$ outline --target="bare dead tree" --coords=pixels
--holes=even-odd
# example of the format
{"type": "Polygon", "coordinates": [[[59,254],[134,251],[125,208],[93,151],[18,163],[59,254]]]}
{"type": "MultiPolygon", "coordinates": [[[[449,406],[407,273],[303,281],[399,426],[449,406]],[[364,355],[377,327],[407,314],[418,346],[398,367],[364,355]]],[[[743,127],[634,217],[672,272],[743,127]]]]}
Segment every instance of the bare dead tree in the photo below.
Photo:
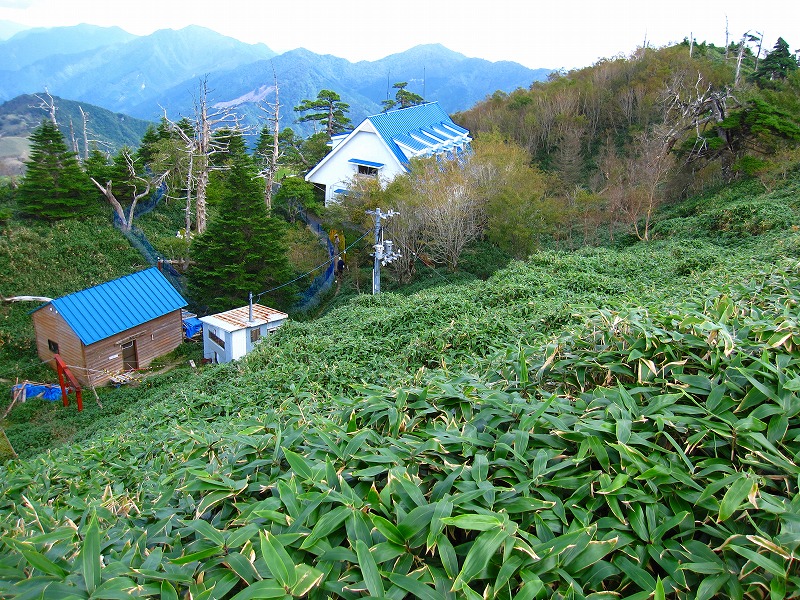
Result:
{"type": "Polygon", "coordinates": [[[759,35],[758,41],[759,41],[757,53],[756,53],[754,69],[756,72],[758,69],[758,65],[764,37],[763,33],[759,32],[755,32],[759,35]]]}
{"type": "Polygon", "coordinates": [[[712,85],[704,82],[699,71],[694,85],[687,85],[682,76],[675,77],[669,84],[662,98],[666,111],[664,122],[667,129],[666,135],[669,141],[669,150],[689,132],[693,132],[694,146],[687,154],[687,162],[703,156],[709,151],[709,131],[713,131],[714,135],[729,145],[729,137],[727,132],[721,125],[731,109],[739,106],[739,102],[728,87],[714,90],[712,85]]]}
{"type": "Polygon", "coordinates": [[[70,138],[72,146],[72,151],[79,157],[80,157],[77,140],[75,136],[74,128],[72,118],[70,118],[69,122],[70,138]]]}
{"type": "Polygon", "coordinates": [[[84,155],[84,160],[88,160],[89,156],[89,142],[88,129],[89,115],[79,104],[79,110],[81,114],[83,123],[83,133],[84,155]]]}
{"type": "Polygon", "coordinates": [[[93,183],[104,196],[111,206],[121,223],[122,230],[127,232],[131,230],[138,201],[149,195],[152,188],[160,185],[167,176],[169,172],[164,173],[155,178],[141,176],[136,171],[134,160],[129,151],[123,150],[123,156],[127,166],[129,178],[128,185],[132,188],[130,205],[128,206],[127,213],[113,191],[113,182],[109,180],[104,184],[99,183],[95,178],[90,178],[93,183]]]}
{"type": "Polygon", "coordinates": [[[279,112],[280,108],[279,97],[279,85],[273,64],[273,77],[275,93],[275,99],[274,103],[265,102],[259,105],[259,109],[266,113],[267,117],[267,122],[271,125],[272,137],[272,151],[261,157],[267,160],[259,175],[265,179],[265,202],[267,213],[271,213],[273,189],[277,176],[281,154],[279,146],[279,112]]]}
{"type": "Polygon", "coordinates": [[[729,24],[728,17],[726,14],[725,19],[726,26],[725,29],[725,36],[726,34],[725,43],[725,58],[727,62],[727,60],[729,56],[729,43],[730,45],[729,36],[729,24]]]}
{"type": "Polygon", "coordinates": [[[669,127],[657,126],[639,135],[634,142],[634,154],[628,162],[627,176],[628,190],[623,207],[634,229],[637,238],[644,241],[650,241],[650,227],[654,211],[663,201],[662,189],[674,165],[674,157],[669,150],[671,142],[669,127]]]}
{"type": "Polygon", "coordinates": [[[41,102],[36,106],[48,112],[49,117],[53,125],[57,127],[58,125],[56,115],[57,108],[53,97],[49,93],[46,87],[44,93],[47,97],[45,98],[37,94],[33,96],[41,102]]]}
{"type": "Polygon", "coordinates": [[[220,168],[213,166],[213,155],[227,150],[227,145],[214,139],[213,132],[217,128],[239,129],[238,122],[235,114],[231,112],[227,106],[210,110],[208,104],[209,92],[207,78],[203,78],[200,83],[199,94],[195,102],[195,118],[193,124],[193,136],[167,117],[166,110],[164,110],[164,117],[171,129],[184,143],[186,151],[190,156],[191,167],[187,176],[187,211],[190,211],[192,187],[194,188],[195,220],[195,229],[198,234],[203,233],[207,226],[207,190],[211,171],[220,168]]]}

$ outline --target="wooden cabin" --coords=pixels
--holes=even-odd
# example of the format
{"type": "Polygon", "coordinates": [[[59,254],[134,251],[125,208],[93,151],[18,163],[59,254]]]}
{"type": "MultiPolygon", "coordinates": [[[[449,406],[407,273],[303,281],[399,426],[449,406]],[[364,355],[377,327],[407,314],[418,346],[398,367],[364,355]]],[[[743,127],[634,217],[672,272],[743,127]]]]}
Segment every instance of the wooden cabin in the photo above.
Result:
{"type": "Polygon", "coordinates": [[[31,312],[35,329],[38,355],[55,369],[54,355],[58,353],[83,385],[101,385],[118,373],[147,367],[156,358],[172,351],[181,344],[183,337],[181,309],[188,304],[156,267],[139,272],[52,300],[31,312]]]}
{"type": "Polygon", "coordinates": [[[214,363],[226,363],[240,358],[250,352],[255,344],[282,325],[288,318],[287,314],[272,308],[258,304],[253,304],[224,312],[199,318],[203,325],[203,337],[204,359],[214,363]]]}

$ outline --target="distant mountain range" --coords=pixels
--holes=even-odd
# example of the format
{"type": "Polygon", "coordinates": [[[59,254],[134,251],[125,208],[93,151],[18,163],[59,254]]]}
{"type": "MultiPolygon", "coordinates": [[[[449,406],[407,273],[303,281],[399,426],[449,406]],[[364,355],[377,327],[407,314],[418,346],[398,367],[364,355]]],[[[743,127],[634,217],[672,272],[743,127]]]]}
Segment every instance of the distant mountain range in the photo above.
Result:
{"type": "MultiPolygon", "coordinates": [[[[96,145],[99,149],[113,153],[125,146],[137,147],[151,122],[135,118],[86,103],[52,97],[57,109],[56,113],[59,127],[71,148],[74,140],[80,154],[84,153],[83,122],[81,109],[88,114],[87,136],[91,144],[96,145]]],[[[43,99],[50,101],[46,96],[25,94],[19,96],[0,105],[0,176],[21,174],[24,170],[23,161],[27,158],[29,147],[28,138],[30,134],[43,120],[49,118],[48,112],[41,107],[43,99]]]]}
{"type": "MultiPolygon", "coordinates": [[[[498,90],[509,92],[547,77],[550,69],[530,69],[513,62],[493,62],[464,56],[439,45],[424,45],[371,62],[363,61],[357,63],[300,49],[278,55],[263,44],[247,44],[195,25],[179,30],[161,30],[147,36],[136,36],[116,27],[79,26],[22,30],[0,44],[0,102],[46,89],[52,94],[148,120],[158,120],[165,109],[171,117],[192,116],[201,80],[208,81],[210,105],[230,106],[252,122],[259,113],[257,100],[274,100],[274,79],[278,79],[281,107],[281,126],[296,126],[293,108],[306,98],[313,99],[322,88],[336,91],[351,107],[349,115],[354,123],[381,110],[381,101],[394,94],[393,82],[408,81],[408,90],[437,101],[449,112],[464,110],[498,90]]],[[[13,29],[14,24],[0,21],[0,32],[13,29]]]]}

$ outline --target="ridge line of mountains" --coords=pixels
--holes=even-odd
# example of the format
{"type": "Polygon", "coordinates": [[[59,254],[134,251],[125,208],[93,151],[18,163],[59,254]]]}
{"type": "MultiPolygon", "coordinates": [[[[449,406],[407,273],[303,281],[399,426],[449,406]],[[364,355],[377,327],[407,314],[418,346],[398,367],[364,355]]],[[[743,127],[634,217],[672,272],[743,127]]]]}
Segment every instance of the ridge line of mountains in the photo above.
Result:
{"type": "Polygon", "coordinates": [[[275,76],[280,89],[282,127],[294,126],[295,115],[291,109],[305,99],[313,99],[321,89],[334,89],[350,107],[350,118],[355,122],[381,111],[381,101],[394,94],[391,84],[401,81],[408,82],[407,90],[422,95],[427,101],[438,101],[447,113],[464,110],[498,90],[509,92],[546,78],[551,69],[531,69],[510,61],[493,62],[468,57],[437,44],[421,45],[376,61],[351,62],[331,55],[320,55],[301,48],[278,55],[264,44],[248,44],[199,26],[189,26],[179,30],[163,29],[146,36],[135,36],[118,27],[81,26],[26,29],[0,43],[0,102],[47,89],[52,95],[97,106],[145,120],[158,121],[166,108],[171,116],[191,116],[202,78],[207,80],[210,104],[235,105],[247,116],[256,111],[255,101],[273,96],[275,76]]]}

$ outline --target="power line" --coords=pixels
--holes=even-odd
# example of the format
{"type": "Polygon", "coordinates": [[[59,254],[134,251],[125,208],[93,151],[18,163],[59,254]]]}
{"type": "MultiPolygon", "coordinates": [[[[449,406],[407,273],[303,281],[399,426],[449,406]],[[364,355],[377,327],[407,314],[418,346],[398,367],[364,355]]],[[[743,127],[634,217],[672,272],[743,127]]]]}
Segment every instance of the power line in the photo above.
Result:
{"type": "MultiPolygon", "coordinates": [[[[264,295],[287,286],[301,279],[302,279],[328,265],[336,258],[331,256],[328,260],[305,273],[288,282],[274,287],[255,295],[254,298],[258,301],[264,295]]],[[[345,252],[354,246],[371,232],[369,230],[344,249],[345,252]]]]}

